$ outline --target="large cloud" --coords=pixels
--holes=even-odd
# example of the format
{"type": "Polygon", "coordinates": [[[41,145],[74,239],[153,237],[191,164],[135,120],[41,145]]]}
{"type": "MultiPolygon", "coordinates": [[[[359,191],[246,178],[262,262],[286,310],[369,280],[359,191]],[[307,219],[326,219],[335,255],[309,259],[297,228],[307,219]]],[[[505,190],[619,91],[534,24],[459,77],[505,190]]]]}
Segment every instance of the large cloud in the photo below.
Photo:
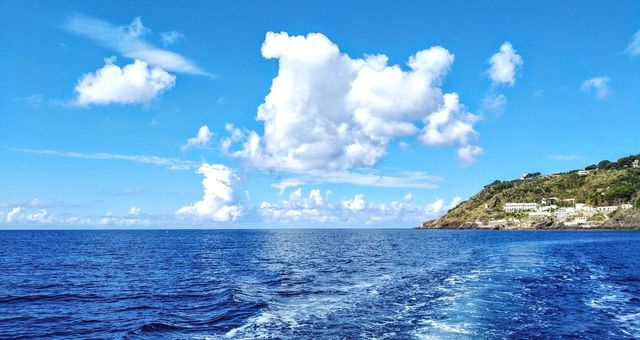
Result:
{"type": "Polygon", "coordinates": [[[135,59],[134,63],[127,65],[122,68],[115,64],[112,59],[107,59],[105,66],[99,69],[94,73],[85,74],[78,82],[75,88],[77,95],[76,103],[83,106],[91,104],[99,104],[103,105],[113,103],[125,104],[140,103],[145,103],[150,101],[164,91],[174,86],[176,77],[159,68],[155,67],[151,67],[144,61],[135,59]]]}
{"type": "Polygon", "coordinates": [[[178,215],[209,219],[216,222],[226,222],[235,220],[241,214],[242,210],[240,206],[235,204],[234,187],[237,177],[230,168],[220,164],[208,164],[204,163],[197,171],[205,177],[202,182],[204,189],[204,195],[202,199],[194,204],[183,207],[176,212],[178,215]]]}
{"type": "MultiPolygon", "coordinates": [[[[447,105],[440,86],[455,57],[443,47],[433,47],[416,53],[408,59],[408,71],[397,65],[389,65],[386,55],[374,55],[361,59],[353,59],[340,51],[338,47],[321,33],[311,33],[306,36],[290,36],[286,33],[268,32],[262,47],[262,57],[279,60],[279,73],[273,80],[270,92],[258,109],[257,119],[264,123],[264,133],[260,135],[252,130],[239,139],[237,132],[223,143],[225,150],[234,156],[246,159],[252,166],[290,171],[327,170],[343,170],[374,166],[384,155],[389,141],[396,137],[416,134],[430,118],[447,105]],[[242,142],[241,148],[233,149],[233,142],[242,142]]],[[[470,143],[475,135],[473,116],[461,112],[440,125],[443,129],[464,125],[466,131],[443,132],[442,141],[437,145],[470,143]]]]}
{"type": "Polygon", "coordinates": [[[505,42],[500,46],[500,51],[491,56],[489,61],[491,66],[488,72],[491,80],[496,84],[502,84],[511,86],[515,84],[518,69],[523,63],[523,59],[517,52],[509,42],[505,42]]]}

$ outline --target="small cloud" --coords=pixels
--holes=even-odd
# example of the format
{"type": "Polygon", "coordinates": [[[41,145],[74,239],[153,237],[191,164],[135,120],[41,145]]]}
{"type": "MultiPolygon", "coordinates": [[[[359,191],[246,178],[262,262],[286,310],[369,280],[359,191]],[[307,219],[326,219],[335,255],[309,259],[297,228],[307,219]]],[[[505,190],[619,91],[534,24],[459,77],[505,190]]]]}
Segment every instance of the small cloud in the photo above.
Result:
{"type": "Polygon", "coordinates": [[[184,36],[181,32],[174,31],[170,31],[168,32],[164,32],[160,33],[161,38],[162,42],[165,47],[174,44],[185,37],[184,36]]]}
{"type": "Polygon", "coordinates": [[[11,223],[15,221],[19,215],[23,212],[23,208],[21,207],[14,207],[7,215],[5,219],[5,220],[7,223],[11,223]]]}
{"type": "Polygon", "coordinates": [[[458,149],[457,153],[458,157],[462,164],[466,166],[474,164],[476,162],[476,158],[484,153],[483,149],[481,147],[472,145],[468,145],[458,149]]]}
{"type": "Polygon", "coordinates": [[[632,37],[625,51],[628,55],[633,56],[640,56],[640,31],[637,31],[632,37]]]}
{"type": "Polygon", "coordinates": [[[603,76],[599,77],[595,77],[587,80],[582,83],[581,88],[584,91],[591,91],[591,90],[595,91],[596,97],[601,100],[605,100],[605,99],[609,98],[612,92],[608,84],[611,78],[603,76]]]}
{"type": "Polygon", "coordinates": [[[140,214],[142,209],[137,207],[131,207],[128,212],[128,215],[135,216],[139,215],[140,214]]]}
{"type": "Polygon", "coordinates": [[[15,99],[18,102],[26,103],[29,106],[33,107],[37,107],[44,103],[44,97],[40,94],[36,94],[24,97],[19,97],[15,99]]]}
{"type": "Polygon", "coordinates": [[[208,146],[213,134],[209,129],[207,125],[202,125],[199,129],[196,137],[188,138],[187,143],[180,148],[183,152],[191,148],[203,148],[208,146]]]}
{"type": "Polygon", "coordinates": [[[173,87],[175,83],[175,76],[157,67],[150,67],[145,61],[137,60],[132,63],[121,68],[114,63],[114,58],[105,59],[105,66],[92,73],[85,74],[78,82],[75,88],[77,93],[76,104],[83,106],[94,104],[103,105],[114,103],[125,104],[147,103],[155,98],[164,91],[173,87]]]}
{"type": "Polygon", "coordinates": [[[455,196],[452,200],[448,207],[450,209],[454,208],[462,201],[461,197],[457,196],[455,196]]]}
{"type": "Polygon", "coordinates": [[[410,201],[414,198],[413,197],[412,193],[407,193],[403,198],[404,201],[410,201]]]}
{"type": "Polygon", "coordinates": [[[354,211],[359,211],[365,209],[365,204],[364,195],[362,194],[357,194],[351,199],[347,199],[342,201],[342,206],[346,209],[354,211]]]}
{"type": "Polygon", "coordinates": [[[488,72],[490,79],[496,84],[513,86],[516,80],[516,76],[518,69],[523,63],[523,59],[517,52],[509,42],[505,42],[500,46],[500,51],[493,55],[492,56],[489,61],[491,66],[488,72]]]}
{"type": "Polygon", "coordinates": [[[506,96],[502,94],[489,94],[482,98],[481,105],[481,111],[484,113],[491,113],[495,115],[500,115],[504,112],[504,107],[506,106],[508,101],[506,96]]]}
{"type": "Polygon", "coordinates": [[[226,101],[224,97],[220,96],[222,97],[218,97],[216,101],[216,104],[220,105],[225,103],[225,101],[226,101]]]}

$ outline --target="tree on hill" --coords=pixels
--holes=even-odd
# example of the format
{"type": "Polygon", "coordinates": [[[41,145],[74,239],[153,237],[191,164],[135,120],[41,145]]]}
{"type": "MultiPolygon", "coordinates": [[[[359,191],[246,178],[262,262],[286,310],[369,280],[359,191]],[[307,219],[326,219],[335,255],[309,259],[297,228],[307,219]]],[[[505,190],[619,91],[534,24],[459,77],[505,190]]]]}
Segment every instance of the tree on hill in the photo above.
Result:
{"type": "Polygon", "coordinates": [[[528,173],[523,176],[524,179],[530,179],[535,178],[541,176],[541,173],[539,172],[535,172],[533,173],[528,173]]]}

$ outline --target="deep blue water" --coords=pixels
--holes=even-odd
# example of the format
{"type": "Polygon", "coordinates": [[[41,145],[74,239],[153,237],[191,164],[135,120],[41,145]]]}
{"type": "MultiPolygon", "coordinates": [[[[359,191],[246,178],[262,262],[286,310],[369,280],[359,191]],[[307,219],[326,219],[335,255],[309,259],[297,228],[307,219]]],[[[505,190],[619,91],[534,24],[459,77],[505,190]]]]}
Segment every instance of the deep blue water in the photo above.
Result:
{"type": "Polygon", "coordinates": [[[0,338],[223,338],[526,338],[530,337],[617,338],[640,338],[640,232],[597,232],[559,231],[531,232],[383,230],[327,230],[172,231],[0,231],[0,338]]]}

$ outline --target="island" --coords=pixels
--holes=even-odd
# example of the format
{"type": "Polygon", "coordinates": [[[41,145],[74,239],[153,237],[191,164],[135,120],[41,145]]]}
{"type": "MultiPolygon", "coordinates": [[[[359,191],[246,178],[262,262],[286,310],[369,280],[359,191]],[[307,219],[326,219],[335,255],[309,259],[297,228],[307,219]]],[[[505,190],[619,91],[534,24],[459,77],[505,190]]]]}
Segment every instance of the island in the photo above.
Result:
{"type": "Polygon", "coordinates": [[[544,229],[621,229],[640,230],[640,154],[624,157],[614,162],[606,160],[588,166],[583,169],[545,175],[538,172],[525,174],[520,179],[507,181],[497,180],[487,185],[479,192],[467,200],[462,202],[437,219],[427,221],[419,225],[417,229],[519,229],[535,230],[544,229]]]}

